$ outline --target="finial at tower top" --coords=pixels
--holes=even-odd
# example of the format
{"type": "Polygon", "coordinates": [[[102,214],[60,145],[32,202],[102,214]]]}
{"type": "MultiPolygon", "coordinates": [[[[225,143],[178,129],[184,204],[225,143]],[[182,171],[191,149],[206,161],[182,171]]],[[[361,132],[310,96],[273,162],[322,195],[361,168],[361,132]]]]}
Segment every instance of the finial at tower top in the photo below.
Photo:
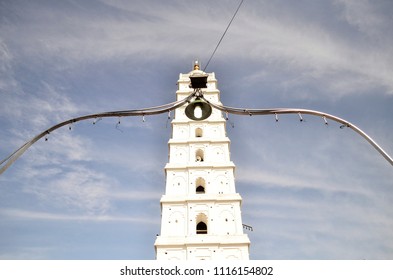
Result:
{"type": "Polygon", "coordinates": [[[194,64],[193,70],[200,70],[200,65],[198,60],[196,60],[195,59],[194,64]]]}

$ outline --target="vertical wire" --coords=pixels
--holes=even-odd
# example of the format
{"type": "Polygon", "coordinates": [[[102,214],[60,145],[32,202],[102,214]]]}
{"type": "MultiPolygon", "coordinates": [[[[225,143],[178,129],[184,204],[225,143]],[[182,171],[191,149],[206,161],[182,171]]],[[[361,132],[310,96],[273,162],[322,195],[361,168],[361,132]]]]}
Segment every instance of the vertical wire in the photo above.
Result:
{"type": "Polygon", "coordinates": [[[218,43],[215,48],[206,65],[203,70],[205,73],[205,71],[208,66],[210,62],[217,50],[222,41],[234,19],[240,8],[244,0],[241,0],[241,1],[234,14],[232,18],[226,28],[218,43]]]}

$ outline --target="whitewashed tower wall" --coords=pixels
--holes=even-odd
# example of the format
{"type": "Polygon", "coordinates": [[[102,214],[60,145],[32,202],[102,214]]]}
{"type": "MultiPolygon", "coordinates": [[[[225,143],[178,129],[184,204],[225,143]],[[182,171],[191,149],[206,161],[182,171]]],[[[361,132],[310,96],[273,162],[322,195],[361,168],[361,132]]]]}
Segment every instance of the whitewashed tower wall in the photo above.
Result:
{"type": "MultiPolygon", "coordinates": [[[[182,260],[205,259],[219,260],[226,259],[248,259],[250,242],[247,235],[243,233],[241,210],[241,196],[236,192],[234,174],[235,166],[230,157],[230,141],[226,134],[226,122],[220,111],[213,109],[212,115],[204,121],[198,121],[190,120],[185,114],[186,105],[175,110],[175,116],[172,122],[172,136],[169,142],[169,161],[165,167],[166,177],[166,190],[161,199],[162,216],[161,221],[161,232],[155,241],[156,256],[157,260],[182,260]]],[[[220,103],[220,92],[217,88],[217,81],[214,73],[209,73],[207,88],[202,90],[204,97],[214,103],[220,103]]],[[[190,86],[190,76],[196,69],[187,74],[181,74],[178,81],[177,100],[182,100],[191,94],[193,90],[190,86]]]]}

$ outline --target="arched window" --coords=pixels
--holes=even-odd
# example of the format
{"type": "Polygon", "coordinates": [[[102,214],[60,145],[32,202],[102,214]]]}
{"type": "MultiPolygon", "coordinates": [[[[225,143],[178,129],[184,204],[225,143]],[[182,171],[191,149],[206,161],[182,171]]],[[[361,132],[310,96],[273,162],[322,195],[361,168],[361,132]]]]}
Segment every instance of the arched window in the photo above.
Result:
{"type": "Polygon", "coordinates": [[[204,160],[204,154],[203,150],[199,149],[198,149],[195,154],[196,162],[203,162],[204,160]]]}
{"type": "Polygon", "coordinates": [[[201,194],[205,193],[205,180],[202,178],[200,177],[196,179],[195,184],[196,188],[196,192],[197,194],[201,194]]]}
{"type": "Polygon", "coordinates": [[[196,233],[199,234],[207,234],[207,225],[203,222],[199,222],[196,227],[196,233]]]}
{"type": "Polygon", "coordinates": [[[195,137],[202,137],[203,135],[203,130],[200,128],[196,128],[195,131],[195,137]]]}
{"type": "Polygon", "coordinates": [[[207,220],[208,220],[206,215],[202,213],[200,213],[196,218],[196,234],[206,234],[208,233],[207,224],[207,220]]]}
{"type": "Polygon", "coordinates": [[[198,186],[196,189],[196,193],[199,194],[204,194],[205,192],[205,188],[202,186],[198,186]]]}

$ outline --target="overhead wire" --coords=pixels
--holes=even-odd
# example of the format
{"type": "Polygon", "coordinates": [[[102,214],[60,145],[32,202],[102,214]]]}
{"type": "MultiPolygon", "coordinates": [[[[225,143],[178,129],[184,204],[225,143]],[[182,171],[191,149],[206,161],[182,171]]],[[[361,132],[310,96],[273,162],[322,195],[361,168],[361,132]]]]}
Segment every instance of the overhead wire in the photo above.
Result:
{"type": "Polygon", "coordinates": [[[225,30],[217,44],[214,50],[205,66],[203,70],[205,73],[205,71],[209,64],[216,52],[221,43],[227,32],[232,23],[238,12],[244,1],[245,0],[241,0],[241,1],[232,17],[225,30]]]}

